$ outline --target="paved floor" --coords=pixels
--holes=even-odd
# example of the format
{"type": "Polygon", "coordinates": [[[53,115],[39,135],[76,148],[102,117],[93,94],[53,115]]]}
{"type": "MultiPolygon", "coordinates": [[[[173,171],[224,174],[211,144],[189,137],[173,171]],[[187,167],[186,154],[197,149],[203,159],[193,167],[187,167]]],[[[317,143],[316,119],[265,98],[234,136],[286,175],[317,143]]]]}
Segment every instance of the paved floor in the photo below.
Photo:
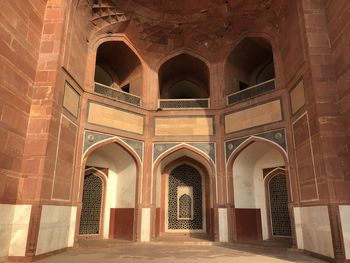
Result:
{"type": "Polygon", "coordinates": [[[255,247],[250,247],[238,245],[227,246],[207,245],[192,245],[144,244],[126,245],[128,244],[116,247],[100,248],[81,248],[46,258],[36,262],[45,263],[110,263],[114,262],[123,263],[129,263],[133,262],[140,263],[171,263],[176,261],[176,263],[230,263],[245,263],[249,262],[260,263],[295,262],[316,262],[320,263],[325,262],[303,254],[289,251],[283,248],[255,247]]]}

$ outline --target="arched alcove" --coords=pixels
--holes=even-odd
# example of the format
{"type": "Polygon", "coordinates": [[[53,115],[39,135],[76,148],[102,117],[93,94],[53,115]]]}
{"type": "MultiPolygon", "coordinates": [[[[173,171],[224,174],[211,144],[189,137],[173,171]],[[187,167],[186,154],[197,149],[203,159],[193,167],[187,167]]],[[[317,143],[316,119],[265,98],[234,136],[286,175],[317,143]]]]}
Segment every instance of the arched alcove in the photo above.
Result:
{"type": "MultiPolygon", "coordinates": [[[[199,233],[198,237],[213,238],[213,234],[214,228],[213,223],[214,217],[213,202],[215,191],[212,185],[215,169],[212,163],[200,153],[195,150],[182,145],[169,150],[159,157],[154,166],[153,178],[153,183],[155,190],[153,197],[156,208],[155,223],[155,236],[163,235],[171,232],[186,233],[199,233]],[[188,170],[193,169],[197,171],[201,179],[203,209],[202,213],[203,219],[203,229],[196,229],[199,231],[192,231],[189,229],[182,231],[175,230],[170,232],[166,227],[167,214],[165,209],[168,209],[165,199],[169,189],[169,177],[176,168],[182,165],[188,167],[193,167],[188,170]]],[[[193,198],[193,188],[189,185],[179,191],[179,197],[185,194],[193,198]]]]}
{"type": "MultiPolygon", "coordinates": [[[[270,172],[279,169],[286,175],[285,165],[287,165],[285,157],[278,149],[268,142],[256,141],[252,141],[241,148],[234,154],[233,159],[230,159],[229,164],[233,167],[228,171],[232,173],[233,181],[233,197],[235,209],[235,231],[237,240],[255,240],[276,238],[272,231],[269,189],[270,172]]],[[[285,207],[288,207],[288,203],[289,185],[284,185],[278,189],[285,189],[286,192],[276,193],[286,195],[286,199],[285,207]]],[[[287,184],[287,180],[279,182],[284,182],[287,184]]],[[[287,238],[292,236],[283,236],[287,238]]]]}
{"type": "Polygon", "coordinates": [[[189,99],[206,98],[210,97],[209,78],[209,68],[203,61],[193,56],[183,53],[174,57],[173,57],[162,64],[159,70],[159,77],[160,99],[189,99]]]}
{"type": "Polygon", "coordinates": [[[102,171],[106,176],[105,188],[103,193],[105,201],[103,212],[103,239],[108,239],[108,238],[134,240],[134,218],[136,203],[137,167],[137,164],[129,152],[123,147],[116,143],[112,142],[97,148],[90,153],[86,161],[86,169],[92,169],[102,171]]]}
{"type": "Polygon", "coordinates": [[[264,38],[258,37],[245,37],[238,43],[228,56],[225,66],[225,77],[226,87],[225,91],[226,95],[236,92],[244,90],[252,86],[267,82],[275,78],[275,73],[273,53],[272,47],[269,41],[264,38]]]}
{"type": "Polygon", "coordinates": [[[143,70],[141,61],[131,48],[122,41],[108,41],[103,43],[98,47],[96,57],[95,78],[94,76],[95,82],[106,86],[132,94],[140,96],[142,92],[142,86],[143,70]]]}

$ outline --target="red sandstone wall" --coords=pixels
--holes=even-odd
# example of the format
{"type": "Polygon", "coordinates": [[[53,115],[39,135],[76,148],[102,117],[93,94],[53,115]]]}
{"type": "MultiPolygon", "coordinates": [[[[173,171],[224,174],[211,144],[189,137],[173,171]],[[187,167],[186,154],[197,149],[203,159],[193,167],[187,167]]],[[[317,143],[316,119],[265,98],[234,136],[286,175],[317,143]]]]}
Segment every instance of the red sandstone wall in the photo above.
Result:
{"type": "Polygon", "coordinates": [[[70,17],[70,27],[68,34],[68,39],[65,51],[65,55],[66,59],[64,65],[73,77],[80,85],[84,85],[84,81],[86,72],[86,68],[89,37],[90,37],[88,32],[89,20],[91,13],[88,3],[84,0],[85,1],[79,1],[79,3],[74,11],[74,15],[70,17]]]}
{"type": "Polygon", "coordinates": [[[14,202],[17,196],[17,191],[21,169],[21,161],[24,150],[27,129],[33,90],[33,84],[35,77],[40,44],[40,39],[42,31],[46,0],[29,0],[27,1],[1,1],[0,32],[0,200],[3,202],[14,202]]]}
{"type": "Polygon", "coordinates": [[[282,65],[278,65],[283,69],[284,81],[287,84],[295,75],[300,69],[305,61],[305,58],[303,48],[301,31],[300,27],[298,9],[297,5],[297,1],[287,1],[287,8],[288,12],[285,14],[285,18],[281,20],[279,31],[280,51],[282,65]]]}
{"type": "MultiPolygon", "coordinates": [[[[339,106],[339,110],[343,117],[346,126],[349,145],[350,146],[350,44],[350,2],[347,0],[338,0],[336,1],[326,0],[326,12],[330,43],[332,48],[332,52],[336,82],[335,90],[337,91],[337,101],[339,106]]],[[[346,177],[350,180],[350,169],[347,169],[346,177]]]]}

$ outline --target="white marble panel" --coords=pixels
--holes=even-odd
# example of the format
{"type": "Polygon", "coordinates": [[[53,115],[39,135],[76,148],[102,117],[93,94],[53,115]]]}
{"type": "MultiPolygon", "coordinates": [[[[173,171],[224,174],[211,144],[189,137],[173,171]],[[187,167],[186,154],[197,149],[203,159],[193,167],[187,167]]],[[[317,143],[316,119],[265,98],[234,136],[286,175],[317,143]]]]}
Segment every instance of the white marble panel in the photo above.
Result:
{"type": "Polygon", "coordinates": [[[339,208],[341,221],[344,244],[345,249],[346,259],[350,259],[350,205],[340,205],[339,208]]]}
{"type": "Polygon", "coordinates": [[[302,230],[301,217],[301,212],[299,207],[294,207],[295,226],[296,231],[297,247],[300,249],[304,249],[304,242],[302,230]]]}
{"type": "Polygon", "coordinates": [[[36,254],[38,255],[65,248],[72,244],[72,235],[74,237],[75,219],[75,215],[73,218],[73,214],[76,214],[76,207],[64,206],[60,206],[44,205],[42,209],[40,224],[37,247],[36,254]]]}
{"type": "Polygon", "coordinates": [[[26,247],[28,235],[30,219],[31,211],[31,205],[16,205],[15,207],[11,237],[10,245],[9,250],[9,256],[25,256],[26,247]]]}
{"type": "Polygon", "coordinates": [[[24,256],[25,254],[29,225],[31,210],[31,205],[17,205],[1,204],[0,207],[0,257],[11,256],[24,256]]]}
{"type": "Polygon", "coordinates": [[[7,205],[1,204],[0,207],[1,216],[0,219],[0,257],[4,257],[8,255],[10,244],[12,228],[12,224],[15,210],[15,205],[7,205]]]}
{"type": "Polygon", "coordinates": [[[331,230],[329,218],[328,210],[327,206],[314,206],[308,207],[293,208],[296,213],[295,217],[297,233],[297,238],[299,239],[297,243],[299,248],[332,258],[334,258],[333,246],[332,241],[331,230]]]}
{"type": "Polygon", "coordinates": [[[228,242],[228,226],[227,221],[228,223],[227,214],[227,209],[225,208],[220,208],[218,209],[219,223],[219,241],[222,242],[228,242]]]}
{"type": "Polygon", "coordinates": [[[142,242],[146,242],[150,241],[150,208],[142,208],[141,221],[141,240],[142,242]]]}
{"type": "Polygon", "coordinates": [[[69,230],[68,243],[68,247],[73,247],[74,245],[74,241],[75,231],[76,223],[77,211],[77,207],[72,207],[71,210],[71,214],[69,230]]]}

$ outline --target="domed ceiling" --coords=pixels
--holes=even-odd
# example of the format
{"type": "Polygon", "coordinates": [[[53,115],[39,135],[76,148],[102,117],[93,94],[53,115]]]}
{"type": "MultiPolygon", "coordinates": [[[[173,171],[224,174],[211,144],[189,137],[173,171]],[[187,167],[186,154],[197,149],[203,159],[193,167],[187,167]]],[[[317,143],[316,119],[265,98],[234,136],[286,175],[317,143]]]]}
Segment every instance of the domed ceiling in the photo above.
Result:
{"type": "Polygon", "coordinates": [[[208,48],[213,46],[217,46],[224,41],[234,31],[243,31],[249,26],[260,25],[262,24],[275,30],[279,30],[279,22],[286,8],[286,4],[287,0],[90,0],[90,4],[92,11],[91,21],[93,34],[132,31],[134,36],[148,44],[165,45],[170,45],[178,47],[200,45],[208,48]]]}

